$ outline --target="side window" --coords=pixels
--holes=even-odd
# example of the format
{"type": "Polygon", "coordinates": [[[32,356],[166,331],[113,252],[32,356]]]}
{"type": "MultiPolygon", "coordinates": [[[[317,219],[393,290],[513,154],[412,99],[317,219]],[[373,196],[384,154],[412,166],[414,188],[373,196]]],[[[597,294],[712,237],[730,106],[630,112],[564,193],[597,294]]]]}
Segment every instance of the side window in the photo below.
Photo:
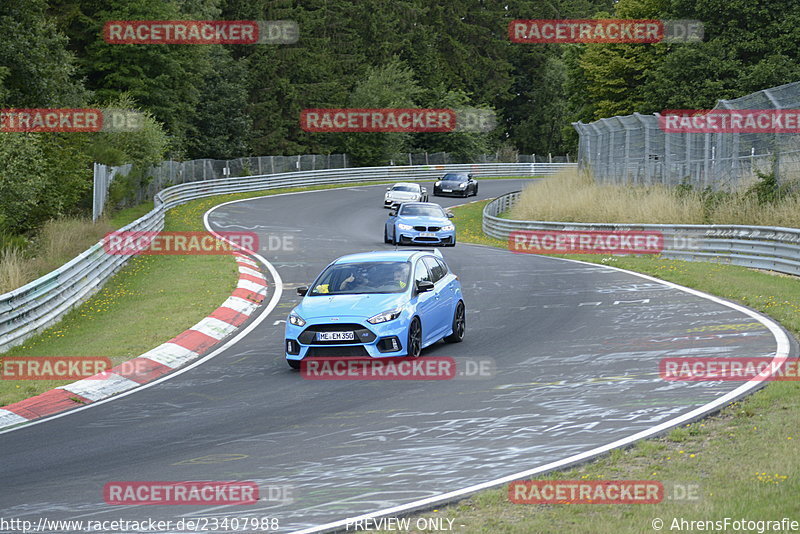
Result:
{"type": "Polygon", "coordinates": [[[422,281],[432,281],[426,265],[424,264],[422,258],[416,262],[415,273],[415,283],[422,281]]]}
{"type": "Polygon", "coordinates": [[[439,264],[442,270],[442,277],[446,276],[448,274],[449,270],[447,266],[444,262],[444,261],[438,258],[436,258],[437,263],[439,264]]]}
{"type": "Polygon", "coordinates": [[[429,270],[431,274],[431,281],[435,283],[444,277],[445,273],[442,268],[434,257],[430,256],[424,256],[423,259],[429,270]]]}

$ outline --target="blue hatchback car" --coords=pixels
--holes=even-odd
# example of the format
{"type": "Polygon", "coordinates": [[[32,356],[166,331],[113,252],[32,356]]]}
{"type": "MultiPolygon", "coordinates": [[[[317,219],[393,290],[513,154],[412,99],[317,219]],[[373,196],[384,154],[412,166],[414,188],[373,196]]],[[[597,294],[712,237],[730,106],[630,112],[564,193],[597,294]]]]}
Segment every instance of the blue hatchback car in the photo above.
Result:
{"type": "Polygon", "coordinates": [[[304,297],[288,316],[285,333],[285,356],[290,366],[298,369],[303,358],[360,356],[373,358],[407,356],[418,358],[422,349],[442,339],[448,342],[462,342],[465,332],[465,309],[460,282],[438,251],[409,250],[405,251],[380,251],[343,256],[327,266],[310,287],[297,287],[297,292],[304,297]]]}
{"type": "Polygon", "coordinates": [[[393,209],[385,224],[384,235],[384,242],[395,244],[437,245],[455,246],[456,242],[455,226],[449,219],[453,217],[452,213],[446,212],[439,204],[424,202],[408,202],[402,204],[395,210],[393,209]]]}

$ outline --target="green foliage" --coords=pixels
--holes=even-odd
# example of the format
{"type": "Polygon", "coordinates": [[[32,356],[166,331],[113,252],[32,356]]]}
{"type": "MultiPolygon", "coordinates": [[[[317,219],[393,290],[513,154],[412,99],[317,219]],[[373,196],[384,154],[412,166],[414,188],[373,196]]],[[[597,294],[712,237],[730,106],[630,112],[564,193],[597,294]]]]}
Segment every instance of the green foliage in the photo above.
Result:
{"type": "Polygon", "coordinates": [[[55,25],[45,14],[47,0],[26,0],[22,2],[0,2],[0,54],[0,107],[34,108],[41,107],[78,107],[85,102],[88,95],[77,72],[73,54],[67,50],[67,38],[57,30],[55,25]]]}

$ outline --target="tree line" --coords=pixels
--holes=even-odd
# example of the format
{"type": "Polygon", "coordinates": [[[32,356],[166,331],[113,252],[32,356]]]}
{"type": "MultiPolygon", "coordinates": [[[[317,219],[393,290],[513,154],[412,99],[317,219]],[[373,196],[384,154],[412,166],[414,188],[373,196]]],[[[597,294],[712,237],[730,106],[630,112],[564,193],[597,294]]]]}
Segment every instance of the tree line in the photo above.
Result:
{"type": "Polygon", "coordinates": [[[713,107],[718,98],[731,98],[798,79],[799,0],[551,0],[60,0],[4,0],[0,8],[0,108],[117,107],[142,110],[146,126],[138,132],[24,134],[0,133],[0,235],[31,232],[52,216],[85,212],[90,206],[92,162],[146,164],[164,159],[233,158],[250,155],[347,153],[356,165],[386,164],[398,152],[445,151],[464,158],[501,149],[532,153],[574,154],[577,137],[569,123],[635,112],[649,113],[666,109],[713,107]],[[616,44],[517,44],[508,40],[507,25],[513,19],[567,19],[573,18],[697,19],[705,24],[705,39],[698,43],[616,44]],[[487,133],[310,133],[300,128],[299,113],[305,108],[456,108],[466,106],[494,110],[499,125],[487,133]],[[301,29],[298,43],[271,45],[159,45],[109,44],[102,39],[103,25],[112,20],[293,20],[301,29]]]}

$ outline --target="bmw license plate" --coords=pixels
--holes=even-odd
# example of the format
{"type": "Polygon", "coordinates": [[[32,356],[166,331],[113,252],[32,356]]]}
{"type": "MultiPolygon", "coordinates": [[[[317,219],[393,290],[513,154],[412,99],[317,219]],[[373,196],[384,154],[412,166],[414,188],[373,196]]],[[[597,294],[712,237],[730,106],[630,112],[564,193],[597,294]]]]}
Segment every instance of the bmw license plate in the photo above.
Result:
{"type": "Polygon", "coordinates": [[[436,237],[436,234],[431,232],[422,232],[418,235],[421,237],[425,237],[430,238],[436,237]]]}
{"type": "Polygon", "coordinates": [[[351,341],[355,340],[354,332],[350,331],[345,331],[341,332],[317,332],[317,341],[351,341]]]}

